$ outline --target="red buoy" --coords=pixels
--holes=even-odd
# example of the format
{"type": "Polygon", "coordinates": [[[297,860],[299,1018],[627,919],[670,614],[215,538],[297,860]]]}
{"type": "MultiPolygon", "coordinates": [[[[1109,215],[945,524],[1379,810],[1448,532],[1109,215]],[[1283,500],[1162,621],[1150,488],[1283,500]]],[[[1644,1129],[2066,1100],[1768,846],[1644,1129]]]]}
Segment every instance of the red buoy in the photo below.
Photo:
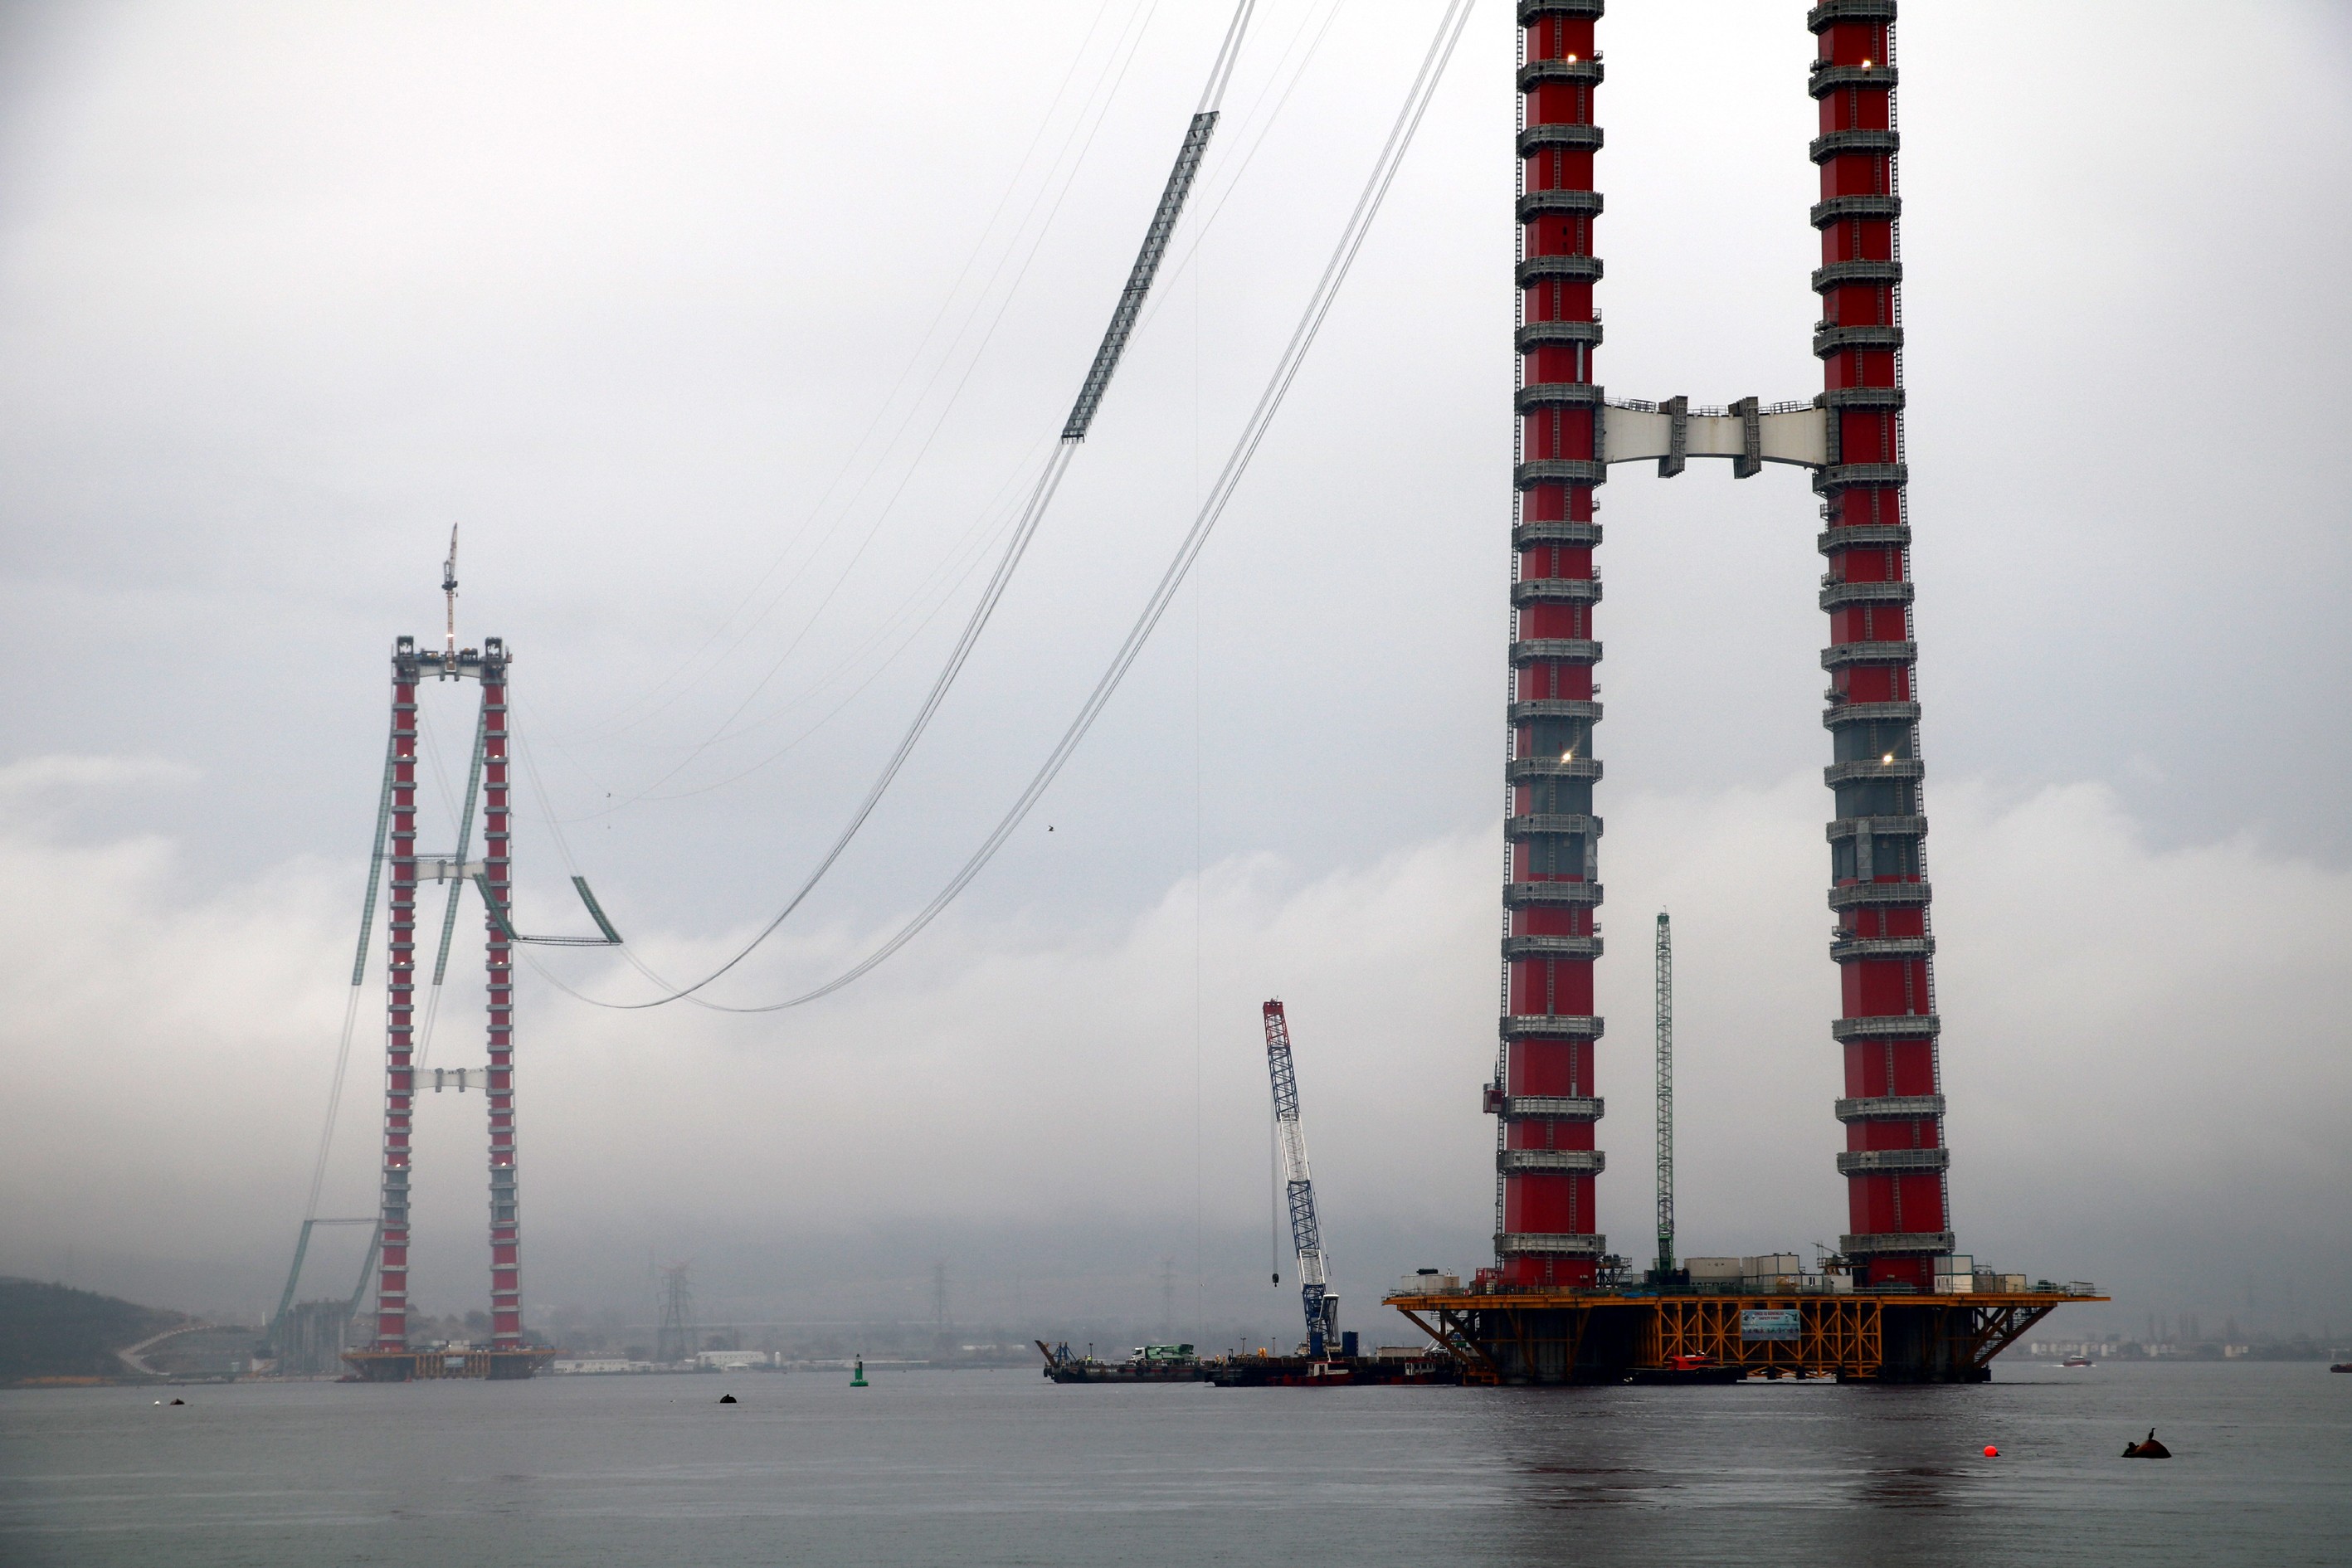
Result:
{"type": "Polygon", "coordinates": [[[1988,1458],[1999,1458],[1999,1450],[1995,1446],[1988,1445],[1983,1450],[1984,1456],[1988,1458]]]}

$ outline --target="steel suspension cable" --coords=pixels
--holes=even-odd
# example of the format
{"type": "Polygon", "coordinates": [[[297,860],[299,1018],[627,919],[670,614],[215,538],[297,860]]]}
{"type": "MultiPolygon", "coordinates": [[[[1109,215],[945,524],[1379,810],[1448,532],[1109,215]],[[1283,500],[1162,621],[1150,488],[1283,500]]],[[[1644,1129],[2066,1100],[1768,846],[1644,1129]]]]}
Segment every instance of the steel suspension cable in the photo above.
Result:
{"type": "MultiPolygon", "coordinates": [[[[607,736],[633,728],[676,701],[686,688],[662,695],[725,637],[739,616],[760,596],[859,462],[861,456],[899,400],[956,303],[964,283],[987,252],[998,223],[1013,200],[1040,143],[1044,141],[1112,0],[1101,0],[1077,50],[1071,58],[996,205],[894,384],[794,534],[726,616],[720,617],[701,645],[669,674],[602,721],[572,737],[583,740],[595,731],[607,736]],[[649,712],[625,720],[632,709],[652,702],[649,712]]],[[[908,410],[874,459],[877,466],[886,461],[924,401],[936,387],[1006,263],[1001,258],[908,410]]],[[[1008,253],[1019,241],[1075,136],[1101,82],[1099,79],[1079,106],[1072,131],[1045,169],[1041,190],[1005,240],[1008,253]]],[[[731,655],[775,607],[773,601],[721,651],[719,663],[731,655]]],[[[1102,73],[1107,77],[1118,58],[1125,26],[1113,42],[1102,73]]],[[[687,682],[688,688],[709,673],[707,669],[687,682]]],[[[873,479],[870,472],[856,487],[859,491],[873,479]]]]}
{"type": "Polygon", "coordinates": [[[1263,395],[1192,528],[1112,662],[1045,763],[991,835],[942,890],[898,931],[866,958],[824,985],[777,1004],[722,1010],[749,1013],[776,1011],[814,1001],[856,981],[911,941],[969,885],[1019,826],[1057,775],[1123,680],[1183,582],[1237,488],[1311,347],[1377,213],[1454,49],[1475,0],[1451,0],[1402,109],[1330,261],[1263,395]]]}
{"type": "MultiPolygon", "coordinates": [[[[817,1000],[856,981],[911,942],[978,876],[1050,786],[1126,677],[1187,576],[1245,473],[1300,369],[1376,217],[1459,40],[1475,0],[1449,0],[1431,45],[1339,240],[1258,401],[1189,531],[1105,672],[1055,748],[994,829],[944,888],[896,933],[849,970],[816,988],[776,1003],[740,1006],[700,1001],[713,1010],[746,1015],[779,1011],[817,1000]]],[[[677,1000],[731,969],[781,923],[781,917],[749,947],[698,985],[652,1002],[619,1005],[589,997],[559,981],[559,987],[581,1000],[609,1008],[630,1011],[677,1000]]]]}
{"type": "MultiPolygon", "coordinates": [[[[806,622],[760,680],[713,732],[665,773],[640,791],[635,799],[645,799],[682,773],[714,744],[733,737],[733,727],[780,671],[816,625],[879,535],[880,529],[907,490],[929,447],[944,428],[949,415],[979,365],[979,353],[983,352],[1010,308],[1014,294],[1043,244],[1045,229],[1041,229],[1009,292],[1000,303],[978,350],[965,367],[947,402],[923,438],[911,465],[903,474],[852,555],[835,578],[806,622]]],[[[1047,217],[1048,228],[1076,176],[1077,165],[1074,163],[1047,217]]],[[[1127,68],[1131,66],[1138,51],[1130,50],[1116,79],[1110,84],[1113,97],[1124,79],[1127,68]]],[[[1109,110],[1108,97],[1087,139],[1089,147],[1109,110]]],[[[1152,0],[1151,9],[1143,13],[1146,26],[1159,2],[1152,0]]],[[[914,419],[914,411],[909,410],[908,423],[914,419]]],[[[1136,42],[1139,47],[1141,34],[1139,30],[1136,42]]],[[[993,605],[986,607],[992,614],[993,605]]]]}
{"type": "Polygon", "coordinates": [[[305,1219],[315,1215],[328,1163],[345,1081],[378,897],[394,782],[396,742],[388,735],[380,799],[372,847],[370,869],[347,1001],[322,1130],[304,1208],[305,1219]]]}
{"type": "Polygon", "coordinates": [[[862,829],[905,765],[950,690],[998,606],[1097,414],[1125,350],[1206,151],[1255,0],[1239,1],[1135,262],[1055,445],[964,628],[890,757],[841,831],[799,888],[772,920],[735,954],[701,979],[649,1002],[598,1005],[640,1010],[688,997],[734,969],[775,933],[815,889],[862,829]]]}
{"type": "MultiPolygon", "coordinates": [[[[1116,43],[1101,77],[1091,90],[1062,150],[1065,154],[1086,124],[1087,110],[1107,82],[1109,89],[1086,134],[1076,160],[1072,163],[1006,293],[999,301],[981,340],[895,486],[852,554],[794,636],[751,690],[708,737],[691,748],[686,756],[622,805],[630,805],[641,800],[663,798],[653,794],[686,770],[713,745],[735,737],[734,727],[814,629],[877,538],[883,524],[896,509],[978,368],[981,359],[1003,321],[1077,175],[1079,169],[1108,114],[1110,106],[1139,51],[1141,39],[1159,6],[1160,0],[1151,0],[1139,9],[1140,26],[1135,28],[1133,42],[1121,60],[1116,43]]],[[[919,403],[910,407],[885,450],[893,449],[920,412],[919,403]]],[[[1021,222],[1024,228],[1052,184],[1051,173],[1021,222]]],[[[1012,258],[1008,249],[983,290],[983,296],[1012,258]]],[[[828,531],[824,542],[828,542],[848,521],[846,511],[828,531]]],[[[959,333],[958,342],[982,306],[977,300],[959,333]]],[[[857,486],[860,495],[879,471],[878,468],[857,486]]],[[[947,361],[943,361],[929,384],[935,386],[940,376],[946,374],[947,361]]],[[[760,616],[761,620],[781,603],[781,595],[760,616]]],[[[1123,26],[1119,41],[1125,44],[1127,34],[1123,26]]]]}

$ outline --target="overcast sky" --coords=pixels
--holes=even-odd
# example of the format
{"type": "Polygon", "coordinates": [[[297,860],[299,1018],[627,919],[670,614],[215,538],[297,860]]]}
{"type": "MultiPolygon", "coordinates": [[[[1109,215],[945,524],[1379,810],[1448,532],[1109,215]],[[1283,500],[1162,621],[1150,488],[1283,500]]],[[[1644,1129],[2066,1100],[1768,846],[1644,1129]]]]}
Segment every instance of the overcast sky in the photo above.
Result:
{"type": "MultiPolygon", "coordinates": [[[[173,1305],[256,1312],[274,1300],[332,1072],[398,633],[438,636],[437,563],[463,525],[459,629],[514,651],[516,714],[540,786],[523,799],[520,914],[538,930],[580,930],[567,852],[648,965],[688,975],[764,923],[839,828],[954,636],[1023,488],[1047,451],[1129,264],[1227,15],[1179,0],[749,5],[11,4],[0,6],[0,1267],[173,1305]]],[[[651,1258],[695,1259],[699,1293],[740,1315],[927,1311],[937,1258],[968,1310],[1157,1313],[1165,1258],[1200,1310],[1282,1326],[1265,1282],[1268,1171],[1260,1001],[1289,1005],[1328,1231],[1353,1322],[1395,1274],[1486,1258],[1511,440],[1511,8],[1486,0],[1301,380],[1197,574],[1100,726],[1020,834],[946,920],[868,980],[811,1008],[752,1019],[676,1008],[616,1014],[525,984],[520,1028],[527,1302],[630,1306],[651,1258]]],[[[1901,31],[1912,497],[1955,1221],[1962,1247],[2004,1268],[2109,1283],[2136,1330],[2146,1312],[2352,1331],[2352,21],[2335,5],[2234,7],[2225,38],[2199,6],[1913,1],[1901,31]]],[[[1815,503],[1796,471],[1619,471],[1605,492],[1603,1225],[1620,1251],[1646,1247],[1651,917],[1677,924],[1683,1250],[1797,1249],[1845,1229],[1833,1099],[1815,503]]],[[[1435,0],[1263,0],[1190,216],[1104,413],[977,657],[890,799],[815,900],[713,995],[760,1003],[830,976],[924,902],[1019,790],[1122,636],[1239,429],[1370,168],[1438,11],[1435,0]]],[[[1620,395],[1810,396],[1811,132],[1802,0],[1620,0],[1604,23],[1601,381],[1620,395]]],[[[417,1292],[435,1311],[482,1295],[478,1101],[427,1104],[421,1135],[417,1292]]],[[[325,1208],[372,1207],[381,1013],[372,988],[325,1208]]],[[[478,964],[457,963],[434,1061],[480,1061],[478,964]]],[[[454,787],[471,724],[467,692],[428,692],[427,736],[454,787]]],[[[650,994],[601,955],[542,953],[547,973],[598,997],[650,994]]]]}

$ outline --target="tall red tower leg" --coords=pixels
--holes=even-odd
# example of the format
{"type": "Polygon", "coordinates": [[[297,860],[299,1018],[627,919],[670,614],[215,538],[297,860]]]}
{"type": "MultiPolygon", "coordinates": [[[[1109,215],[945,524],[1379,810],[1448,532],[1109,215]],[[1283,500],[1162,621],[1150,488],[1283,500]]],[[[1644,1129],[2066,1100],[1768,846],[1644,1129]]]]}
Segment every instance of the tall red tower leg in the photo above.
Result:
{"type": "Polygon", "coordinates": [[[1952,1251],[1933,982],[1916,689],[1904,455],[1894,0],[1824,0],[1808,16],[1819,42],[1810,89],[1819,106],[1820,200],[1811,216],[1822,238],[1822,265],[1811,279],[1823,302],[1814,351],[1824,361],[1829,461],[1815,481],[1825,500],[1821,548],[1829,562],[1820,602],[1831,619],[1828,725],[1835,740],[1826,781],[1837,798],[1830,836],[1836,926],[1832,952],[1841,970],[1843,1013],[1832,1029],[1844,1055],[1844,1095],[1836,1105],[1847,1141],[1836,1164],[1847,1180],[1851,1231],[1842,1241],[1864,1281],[1933,1288],[1936,1258],[1952,1251]]]}
{"type": "Polygon", "coordinates": [[[1599,597],[1593,489],[1606,476],[1598,442],[1601,390],[1592,374],[1601,327],[1591,292],[1601,270],[1592,242],[1602,199],[1593,187],[1593,158],[1602,141],[1592,106],[1603,70],[1592,39],[1603,0],[1521,0],[1519,174],[1518,507],[1514,540],[1511,735],[1501,1059],[1487,1107],[1499,1116],[1496,1244],[1499,1271],[1507,1285],[1591,1285],[1605,1242],[1597,1232],[1594,1186],[1603,1158],[1595,1146],[1594,1045],[1602,1030],[1593,1007],[1599,819],[1592,816],[1591,788],[1602,771],[1593,753],[1594,668],[1601,653],[1592,621],[1599,597]]]}
{"type": "Polygon", "coordinates": [[[417,879],[415,797],[419,662],[413,637],[397,638],[393,654],[393,791],[390,837],[391,888],[387,925],[387,1019],[385,1093],[380,1199],[381,1240],[374,1349],[395,1351],[404,1348],[406,1332],[413,1091],[413,1026],[417,879]]]}
{"type": "MultiPolygon", "coordinates": [[[[512,942],[497,920],[486,917],[488,1053],[488,1094],[491,1311],[494,1349],[520,1349],[523,1344],[519,1276],[520,1233],[513,1065],[512,942]]],[[[510,762],[508,752],[507,658],[501,639],[486,638],[480,668],[484,752],[485,879],[499,908],[512,911],[510,847],[510,762]]]]}

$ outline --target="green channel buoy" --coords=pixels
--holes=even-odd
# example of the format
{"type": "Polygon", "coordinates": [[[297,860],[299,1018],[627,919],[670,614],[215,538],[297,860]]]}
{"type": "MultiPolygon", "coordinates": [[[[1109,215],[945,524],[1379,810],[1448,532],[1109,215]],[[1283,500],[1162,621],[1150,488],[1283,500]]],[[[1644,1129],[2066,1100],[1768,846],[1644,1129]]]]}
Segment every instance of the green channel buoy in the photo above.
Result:
{"type": "Polygon", "coordinates": [[[861,1355],[856,1359],[851,1387],[862,1388],[869,1386],[865,1373],[861,1355]]]}

